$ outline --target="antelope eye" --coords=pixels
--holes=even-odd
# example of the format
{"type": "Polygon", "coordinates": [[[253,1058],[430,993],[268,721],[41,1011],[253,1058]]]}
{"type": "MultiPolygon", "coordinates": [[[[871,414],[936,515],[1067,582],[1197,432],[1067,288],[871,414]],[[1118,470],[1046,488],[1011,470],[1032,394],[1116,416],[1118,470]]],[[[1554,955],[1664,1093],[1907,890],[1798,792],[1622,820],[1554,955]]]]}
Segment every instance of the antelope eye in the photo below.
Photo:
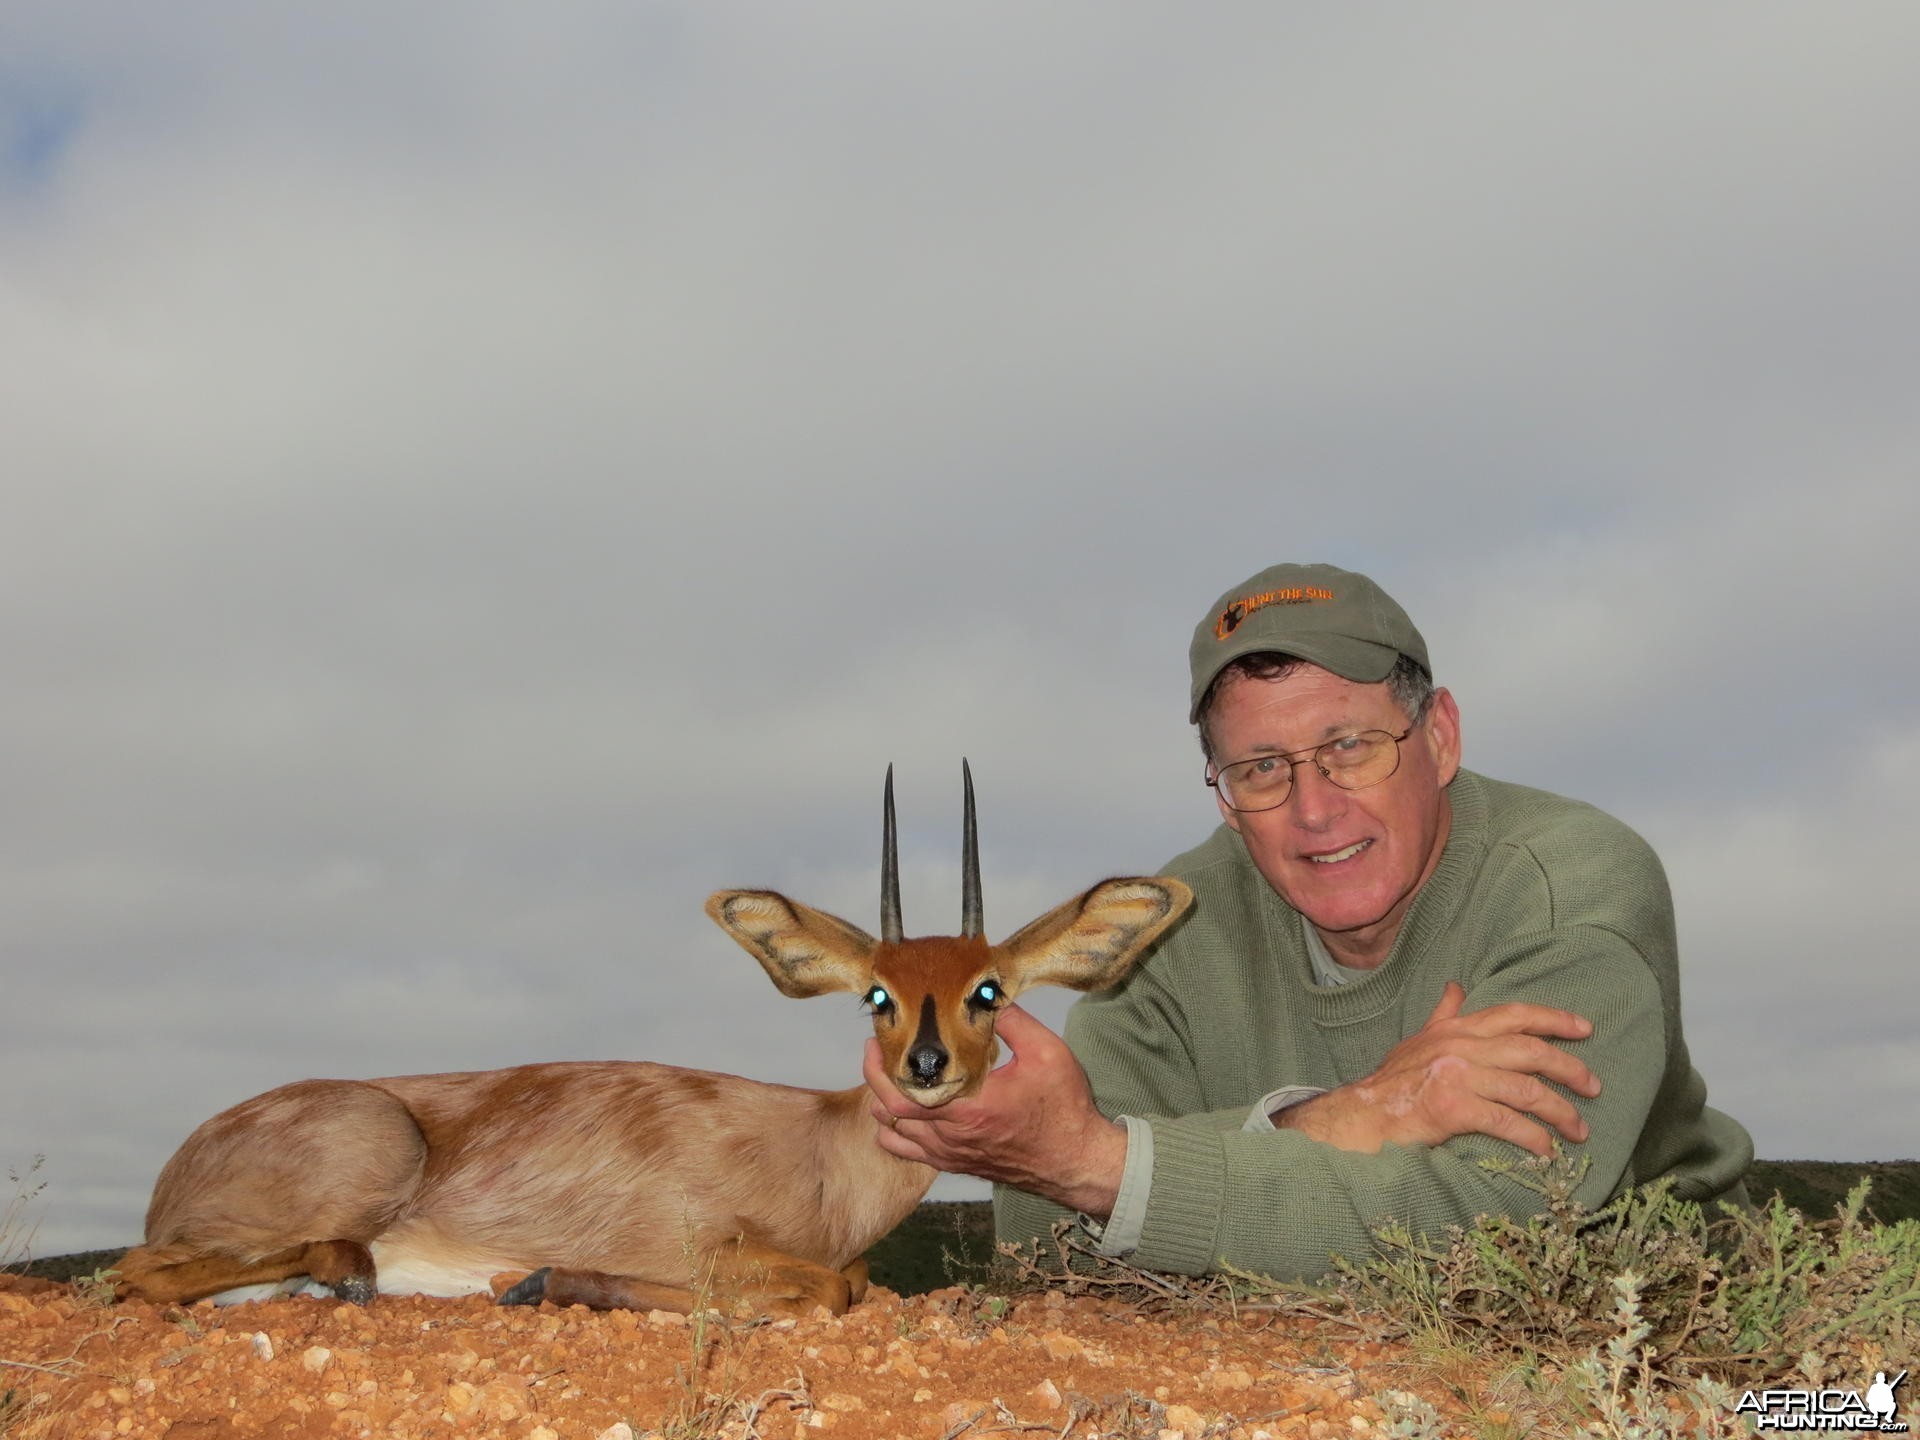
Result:
{"type": "Polygon", "coordinates": [[[986,981],[977,986],[968,999],[968,1005],[980,1009],[991,1009],[997,1006],[1003,997],[1003,991],[996,982],[986,981]]]}
{"type": "Polygon", "coordinates": [[[891,995],[884,986],[874,984],[864,996],[865,1003],[873,1012],[883,1012],[892,1006],[893,1002],[891,995]]]}

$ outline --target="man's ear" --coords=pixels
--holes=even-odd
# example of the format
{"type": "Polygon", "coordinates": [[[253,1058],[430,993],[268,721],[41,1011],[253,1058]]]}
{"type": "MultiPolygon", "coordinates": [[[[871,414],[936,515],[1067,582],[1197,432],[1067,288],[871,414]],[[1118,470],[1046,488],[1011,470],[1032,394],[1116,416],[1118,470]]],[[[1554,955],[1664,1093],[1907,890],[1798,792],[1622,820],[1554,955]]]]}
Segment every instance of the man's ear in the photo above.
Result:
{"type": "Polygon", "coordinates": [[[706,912],[762,965],[779,990],[788,997],[803,998],[834,992],[858,993],[869,983],[871,955],[878,942],[860,929],[832,915],[789,900],[774,891],[718,891],[706,901],[706,912]]]}
{"type": "Polygon", "coordinates": [[[1055,984],[1082,991],[1110,988],[1124,978],[1139,958],[1192,904],[1192,891],[1174,879],[1137,877],[1106,880],[1024,927],[995,949],[1002,961],[1001,979],[1013,996],[1034,985],[1055,984]]]}
{"type": "Polygon", "coordinates": [[[1461,722],[1457,704],[1448,689],[1441,687],[1436,690],[1425,721],[1427,736],[1441,787],[1448,785],[1459,771],[1462,753],[1461,722]]]}

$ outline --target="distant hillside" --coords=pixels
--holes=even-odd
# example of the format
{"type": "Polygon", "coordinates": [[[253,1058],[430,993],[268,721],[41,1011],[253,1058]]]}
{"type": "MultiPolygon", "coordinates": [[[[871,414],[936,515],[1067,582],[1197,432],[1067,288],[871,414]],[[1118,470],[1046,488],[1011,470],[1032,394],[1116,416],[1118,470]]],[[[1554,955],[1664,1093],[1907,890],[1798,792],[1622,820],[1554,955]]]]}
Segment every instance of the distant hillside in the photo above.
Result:
{"type": "MultiPolygon", "coordinates": [[[[867,1252],[874,1281],[900,1293],[914,1294],[983,1278],[993,1258],[991,1205],[986,1202],[923,1202],[904,1222],[867,1252]]],[[[1754,1203],[1765,1206],[1776,1192],[1790,1205],[1815,1218],[1827,1219],[1863,1175],[1872,1180],[1867,1210],[1880,1224],[1920,1218],[1920,1160],[1870,1162],[1756,1161],[1746,1177],[1754,1203]]],[[[8,1269],[62,1281],[110,1266],[121,1254],[117,1249],[46,1258],[8,1269]]]]}
{"type": "Polygon", "coordinates": [[[1766,1205],[1776,1192],[1791,1206],[1815,1218],[1827,1219],[1864,1175],[1871,1182],[1866,1211],[1880,1223],[1890,1224],[1903,1219],[1920,1219],[1920,1160],[1869,1162],[1755,1161],[1745,1180],[1755,1204],[1766,1205]]]}
{"type": "Polygon", "coordinates": [[[983,1201],[924,1202],[904,1221],[866,1253],[873,1281],[901,1294],[918,1294],[956,1284],[978,1282],[985,1278],[995,1255],[991,1203],[983,1201]]]}

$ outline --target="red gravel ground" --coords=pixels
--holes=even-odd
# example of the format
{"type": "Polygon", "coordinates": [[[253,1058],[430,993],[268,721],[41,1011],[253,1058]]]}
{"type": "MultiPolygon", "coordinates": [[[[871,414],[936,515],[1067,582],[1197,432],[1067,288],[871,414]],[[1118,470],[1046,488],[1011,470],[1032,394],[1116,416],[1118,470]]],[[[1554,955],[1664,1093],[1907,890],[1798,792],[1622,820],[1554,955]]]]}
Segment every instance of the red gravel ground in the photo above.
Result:
{"type": "Polygon", "coordinates": [[[520,1440],[628,1440],[628,1436],[954,1440],[992,1434],[1156,1437],[1366,1437],[1386,1429],[1374,1393],[1410,1389],[1447,1408],[1402,1356],[1305,1322],[1263,1316],[1145,1318],[1111,1301],[1044,1294],[1008,1301],[958,1289],[904,1299],[879,1289],[846,1316],[757,1323],[624,1312],[497,1307],[486,1298],[381,1297],[366,1309],[306,1296],[220,1308],[91,1303],[63,1284],[0,1278],[0,1413],[4,1440],[110,1440],[121,1435],[216,1440],[244,1437],[497,1436],[520,1440]]]}

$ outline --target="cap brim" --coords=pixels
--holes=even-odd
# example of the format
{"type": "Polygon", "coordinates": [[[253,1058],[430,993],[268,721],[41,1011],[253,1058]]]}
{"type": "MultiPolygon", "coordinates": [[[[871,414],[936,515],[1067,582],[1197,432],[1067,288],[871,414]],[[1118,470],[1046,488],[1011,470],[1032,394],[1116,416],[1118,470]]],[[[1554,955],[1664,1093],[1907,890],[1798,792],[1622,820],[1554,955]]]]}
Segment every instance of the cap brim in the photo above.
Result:
{"type": "Polygon", "coordinates": [[[1207,691],[1225,668],[1244,655],[1266,652],[1287,654],[1355,683],[1370,684],[1386,680],[1400,659],[1400,652],[1392,648],[1345,636],[1308,634],[1289,637],[1284,650],[1277,649],[1271,638],[1253,638],[1223,647],[1204,682],[1196,684],[1190,698],[1189,724],[1197,724],[1207,691]]]}

